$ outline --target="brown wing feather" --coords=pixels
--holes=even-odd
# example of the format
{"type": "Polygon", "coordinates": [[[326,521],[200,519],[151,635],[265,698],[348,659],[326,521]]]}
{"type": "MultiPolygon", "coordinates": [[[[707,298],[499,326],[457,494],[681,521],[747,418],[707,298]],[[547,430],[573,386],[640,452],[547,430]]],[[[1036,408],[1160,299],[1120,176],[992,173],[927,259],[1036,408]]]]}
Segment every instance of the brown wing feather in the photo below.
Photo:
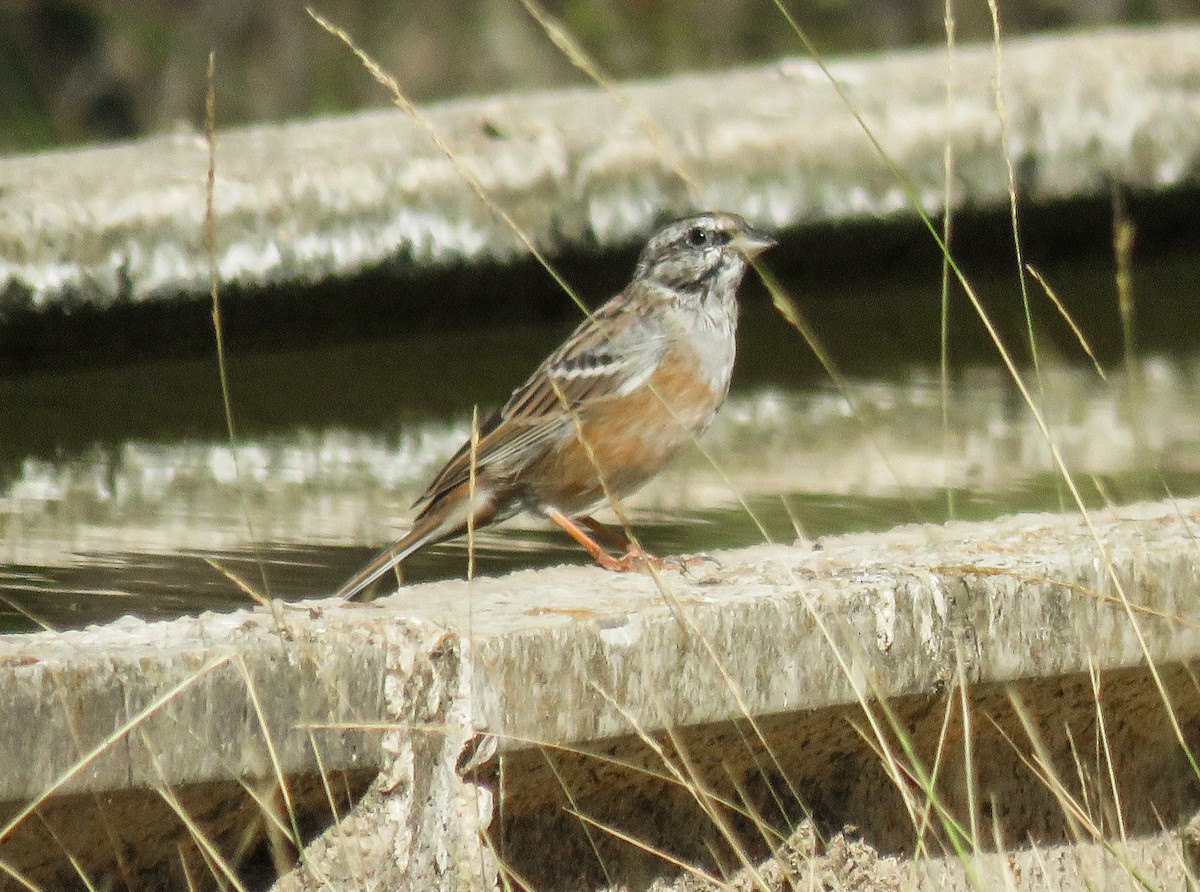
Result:
{"type": "MultiPolygon", "coordinates": [[[[563,410],[563,401],[574,413],[590,402],[623,393],[643,382],[653,373],[665,351],[665,338],[655,336],[653,322],[643,314],[631,313],[627,295],[623,292],[587,318],[555,353],[551,354],[538,368],[481,427],[475,457],[476,475],[493,470],[512,474],[537,457],[574,427],[571,415],[563,410]]],[[[442,469],[415,505],[432,504],[470,477],[471,445],[468,439],[442,469]]]]}

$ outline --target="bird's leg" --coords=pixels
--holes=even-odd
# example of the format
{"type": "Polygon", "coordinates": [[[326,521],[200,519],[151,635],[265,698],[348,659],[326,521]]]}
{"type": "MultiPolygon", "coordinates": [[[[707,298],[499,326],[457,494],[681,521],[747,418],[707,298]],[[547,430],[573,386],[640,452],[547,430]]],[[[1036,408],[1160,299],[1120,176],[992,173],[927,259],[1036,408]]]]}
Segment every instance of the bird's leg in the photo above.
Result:
{"type": "Polygon", "coordinates": [[[589,515],[579,516],[578,521],[590,529],[596,538],[624,553],[622,560],[631,562],[636,566],[636,561],[647,561],[657,569],[683,570],[689,567],[701,566],[714,559],[703,555],[657,557],[648,553],[633,541],[623,529],[602,523],[589,515]]]}
{"type": "Polygon", "coordinates": [[[609,555],[599,543],[594,539],[571,518],[555,507],[546,508],[547,516],[583,547],[600,566],[613,571],[621,571],[634,569],[630,566],[624,566],[622,561],[609,555]]]}
{"type": "Polygon", "coordinates": [[[658,557],[647,552],[630,538],[622,529],[605,524],[588,515],[578,517],[579,522],[590,528],[598,539],[623,552],[621,560],[631,563],[630,569],[636,569],[642,562],[649,563],[657,569],[677,570],[682,571],[692,567],[701,566],[714,559],[704,555],[694,555],[658,557]]]}
{"type": "Polygon", "coordinates": [[[623,568],[629,570],[638,569],[648,564],[657,569],[681,569],[680,563],[673,558],[660,558],[647,552],[622,529],[605,524],[588,515],[579,516],[578,521],[589,528],[597,538],[623,553],[618,560],[623,568]]]}
{"type": "Polygon", "coordinates": [[[555,508],[549,508],[546,515],[584,548],[601,567],[616,572],[626,572],[641,569],[648,564],[658,569],[679,569],[681,565],[674,559],[664,560],[649,554],[623,534],[587,516],[580,517],[579,521],[593,531],[598,537],[625,551],[620,558],[611,555],[572,518],[555,508]]]}
{"type": "Polygon", "coordinates": [[[629,569],[635,569],[643,562],[651,564],[657,569],[681,570],[694,563],[694,558],[658,557],[647,552],[630,538],[624,530],[601,522],[589,515],[579,516],[578,521],[589,528],[597,538],[624,554],[620,560],[630,563],[629,569]]]}
{"type": "Polygon", "coordinates": [[[633,551],[635,545],[623,529],[605,524],[588,515],[583,515],[577,518],[578,522],[590,529],[595,537],[611,547],[626,553],[633,551]]]}

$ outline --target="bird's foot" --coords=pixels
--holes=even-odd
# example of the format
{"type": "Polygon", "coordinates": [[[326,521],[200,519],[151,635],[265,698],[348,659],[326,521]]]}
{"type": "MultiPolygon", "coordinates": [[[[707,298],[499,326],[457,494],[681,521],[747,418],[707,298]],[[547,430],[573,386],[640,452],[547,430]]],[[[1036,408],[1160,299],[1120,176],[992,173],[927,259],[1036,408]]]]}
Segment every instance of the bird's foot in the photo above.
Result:
{"type": "Polygon", "coordinates": [[[659,570],[676,570],[681,569],[681,564],[675,558],[662,558],[649,554],[639,547],[633,545],[623,555],[616,557],[601,550],[592,556],[601,567],[614,572],[629,572],[640,571],[650,567],[659,570]]]}
{"type": "Polygon", "coordinates": [[[557,509],[551,508],[546,511],[548,517],[565,531],[588,552],[598,565],[613,572],[633,572],[647,569],[685,571],[692,567],[700,566],[713,559],[706,556],[658,557],[647,552],[623,531],[603,524],[589,516],[582,516],[577,520],[566,515],[557,509]],[[623,550],[621,556],[615,556],[606,550],[597,539],[602,540],[611,547],[623,550]],[[591,536],[583,527],[591,531],[591,536]]]}
{"type": "Polygon", "coordinates": [[[614,572],[628,572],[644,570],[648,567],[658,570],[683,572],[702,567],[715,560],[707,555],[690,555],[658,557],[634,545],[618,558],[602,551],[599,555],[593,555],[599,565],[614,572]]]}
{"type": "Polygon", "coordinates": [[[680,558],[684,565],[683,569],[686,571],[690,570],[711,569],[719,571],[724,569],[723,564],[715,557],[707,553],[703,552],[684,556],[680,558]]]}

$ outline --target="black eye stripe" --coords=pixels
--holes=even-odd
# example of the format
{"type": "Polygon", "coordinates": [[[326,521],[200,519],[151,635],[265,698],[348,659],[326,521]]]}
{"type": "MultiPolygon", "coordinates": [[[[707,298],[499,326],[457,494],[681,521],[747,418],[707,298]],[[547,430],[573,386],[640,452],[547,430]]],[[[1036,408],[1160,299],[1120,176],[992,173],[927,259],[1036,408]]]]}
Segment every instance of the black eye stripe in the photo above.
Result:
{"type": "Polygon", "coordinates": [[[728,232],[717,229],[710,229],[700,226],[695,226],[686,231],[685,238],[687,245],[693,248],[701,248],[709,246],[722,246],[728,244],[732,239],[728,232]]]}

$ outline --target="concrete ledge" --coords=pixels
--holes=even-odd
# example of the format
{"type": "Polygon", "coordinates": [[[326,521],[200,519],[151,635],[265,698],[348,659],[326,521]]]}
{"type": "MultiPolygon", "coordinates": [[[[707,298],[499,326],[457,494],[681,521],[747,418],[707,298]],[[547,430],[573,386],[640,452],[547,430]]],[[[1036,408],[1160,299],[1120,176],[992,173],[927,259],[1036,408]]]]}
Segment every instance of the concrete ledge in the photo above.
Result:
{"type": "MultiPolygon", "coordinates": [[[[146,837],[138,799],[161,804],[160,786],[172,788],[185,805],[246,780],[271,781],[278,765],[290,786],[317,791],[320,773],[362,775],[404,760],[407,796],[417,777],[443,791],[429,802],[458,802],[459,760],[479,731],[496,735],[506,766],[501,782],[485,765],[482,778],[504,801],[505,826],[523,828],[507,856],[537,874],[536,827],[553,827],[563,782],[600,814],[641,791],[650,777],[627,766],[662,762],[639,735],[669,731],[715,772],[759,764],[743,719],[753,716],[788,774],[804,778],[809,799],[870,810],[880,839],[893,846],[913,833],[907,818],[879,807],[888,779],[846,788],[845,765],[879,762],[846,722],[863,697],[887,696],[921,748],[939,740],[946,691],[962,674],[980,708],[999,716],[1012,690],[1022,691],[1051,736],[1058,724],[1097,714],[1088,672],[1099,672],[1115,714],[1112,739],[1144,778],[1123,803],[1131,812],[1178,816],[1200,799],[1163,712],[1156,682],[1145,666],[1151,657],[1189,740],[1200,727],[1200,699],[1187,674],[1200,655],[1200,500],[1132,506],[1093,515],[1095,537],[1078,519],[1042,515],[912,528],[825,540],[820,548],[768,546],[727,553],[701,577],[663,576],[669,603],[650,578],[576,567],[406,588],[401,594],[362,607],[318,602],[152,624],[126,620],[105,628],[0,638],[0,698],[8,727],[0,742],[0,813],[11,816],[50,789],[42,816],[60,810],[52,852],[70,851],[93,879],[126,870],[146,878],[169,872],[188,833],[156,825],[147,851],[133,848],[126,837],[146,837]],[[80,824],[60,809],[89,799],[108,819],[80,824]],[[557,779],[536,742],[559,748],[557,779]],[[1127,609],[1107,571],[1109,565],[1130,602],[1127,609]],[[855,795],[834,796],[838,782],[855,795]],[[98,753],[79,768],[80,754],[98,753]]],[[[74,875],[64,857],[49,857],[38,821],[27,818],[0,834],[0,861],[44,884],[74,875]]],[[[1035,800],[1005,768],[1006,801],[1029,812],[1005,818],[1015,840],[1050,831],[1056,805],[1035,800]]],[[[221,816],[219,844],[263,833],[260,808],[223,811],[210,801],[202,814],[221,816]]],[[[1014,759],[1001,741],[978,745],[998,766],[1014,759]]],[[[297,796],[302,805],[329,814],[319,795],[297,796]]]]}
{"type": "MultiPolygon", "coordinates": [[[[522,94],[448,103],[427,109],[428,119],[492,196],[544,250],[626,247],[642,240],[660,216],[698,206],[729,207],[770,228],[911,213],[906,198],[822,72],[810,60],[795,59],[757,68],[620,86],[615,92],[585,89],[522,94]]],[[[310,283],[388,263],[401,270],[522,256],[524,248],[416,124],[397,111],[222,132],[215,194],[221,280],[253,289],[271,283],[310,283]]],[[[84,303],[101,307],[173,294],[207,294],[208,282],[203,222],[207,153],[199,134],[161,135],[128,145],[0,159],[0,320],[14,313],[84,303]]],[[[1002,77],[1011,149],[1022,195],[1033,201],[1106,194],[1113,182],[1150,191],[1197,183],[1200,157],[1200,28],[1170,27],[1013,40],[1004,45],[1002,77]]],[[[931,213],[943,203],[943,151],[948,141],[957,159],[951,201],[954,207],[997,207],[1007,200],[1007,170],[1000,149],[1001,125],[992,88],[995,71],[991,46],[959,47],[952,77],[942,48],[834,61],[831,70],[931,213]],[[953,106],[946,110],[947,81],[953,83],[953,106]]]]}

